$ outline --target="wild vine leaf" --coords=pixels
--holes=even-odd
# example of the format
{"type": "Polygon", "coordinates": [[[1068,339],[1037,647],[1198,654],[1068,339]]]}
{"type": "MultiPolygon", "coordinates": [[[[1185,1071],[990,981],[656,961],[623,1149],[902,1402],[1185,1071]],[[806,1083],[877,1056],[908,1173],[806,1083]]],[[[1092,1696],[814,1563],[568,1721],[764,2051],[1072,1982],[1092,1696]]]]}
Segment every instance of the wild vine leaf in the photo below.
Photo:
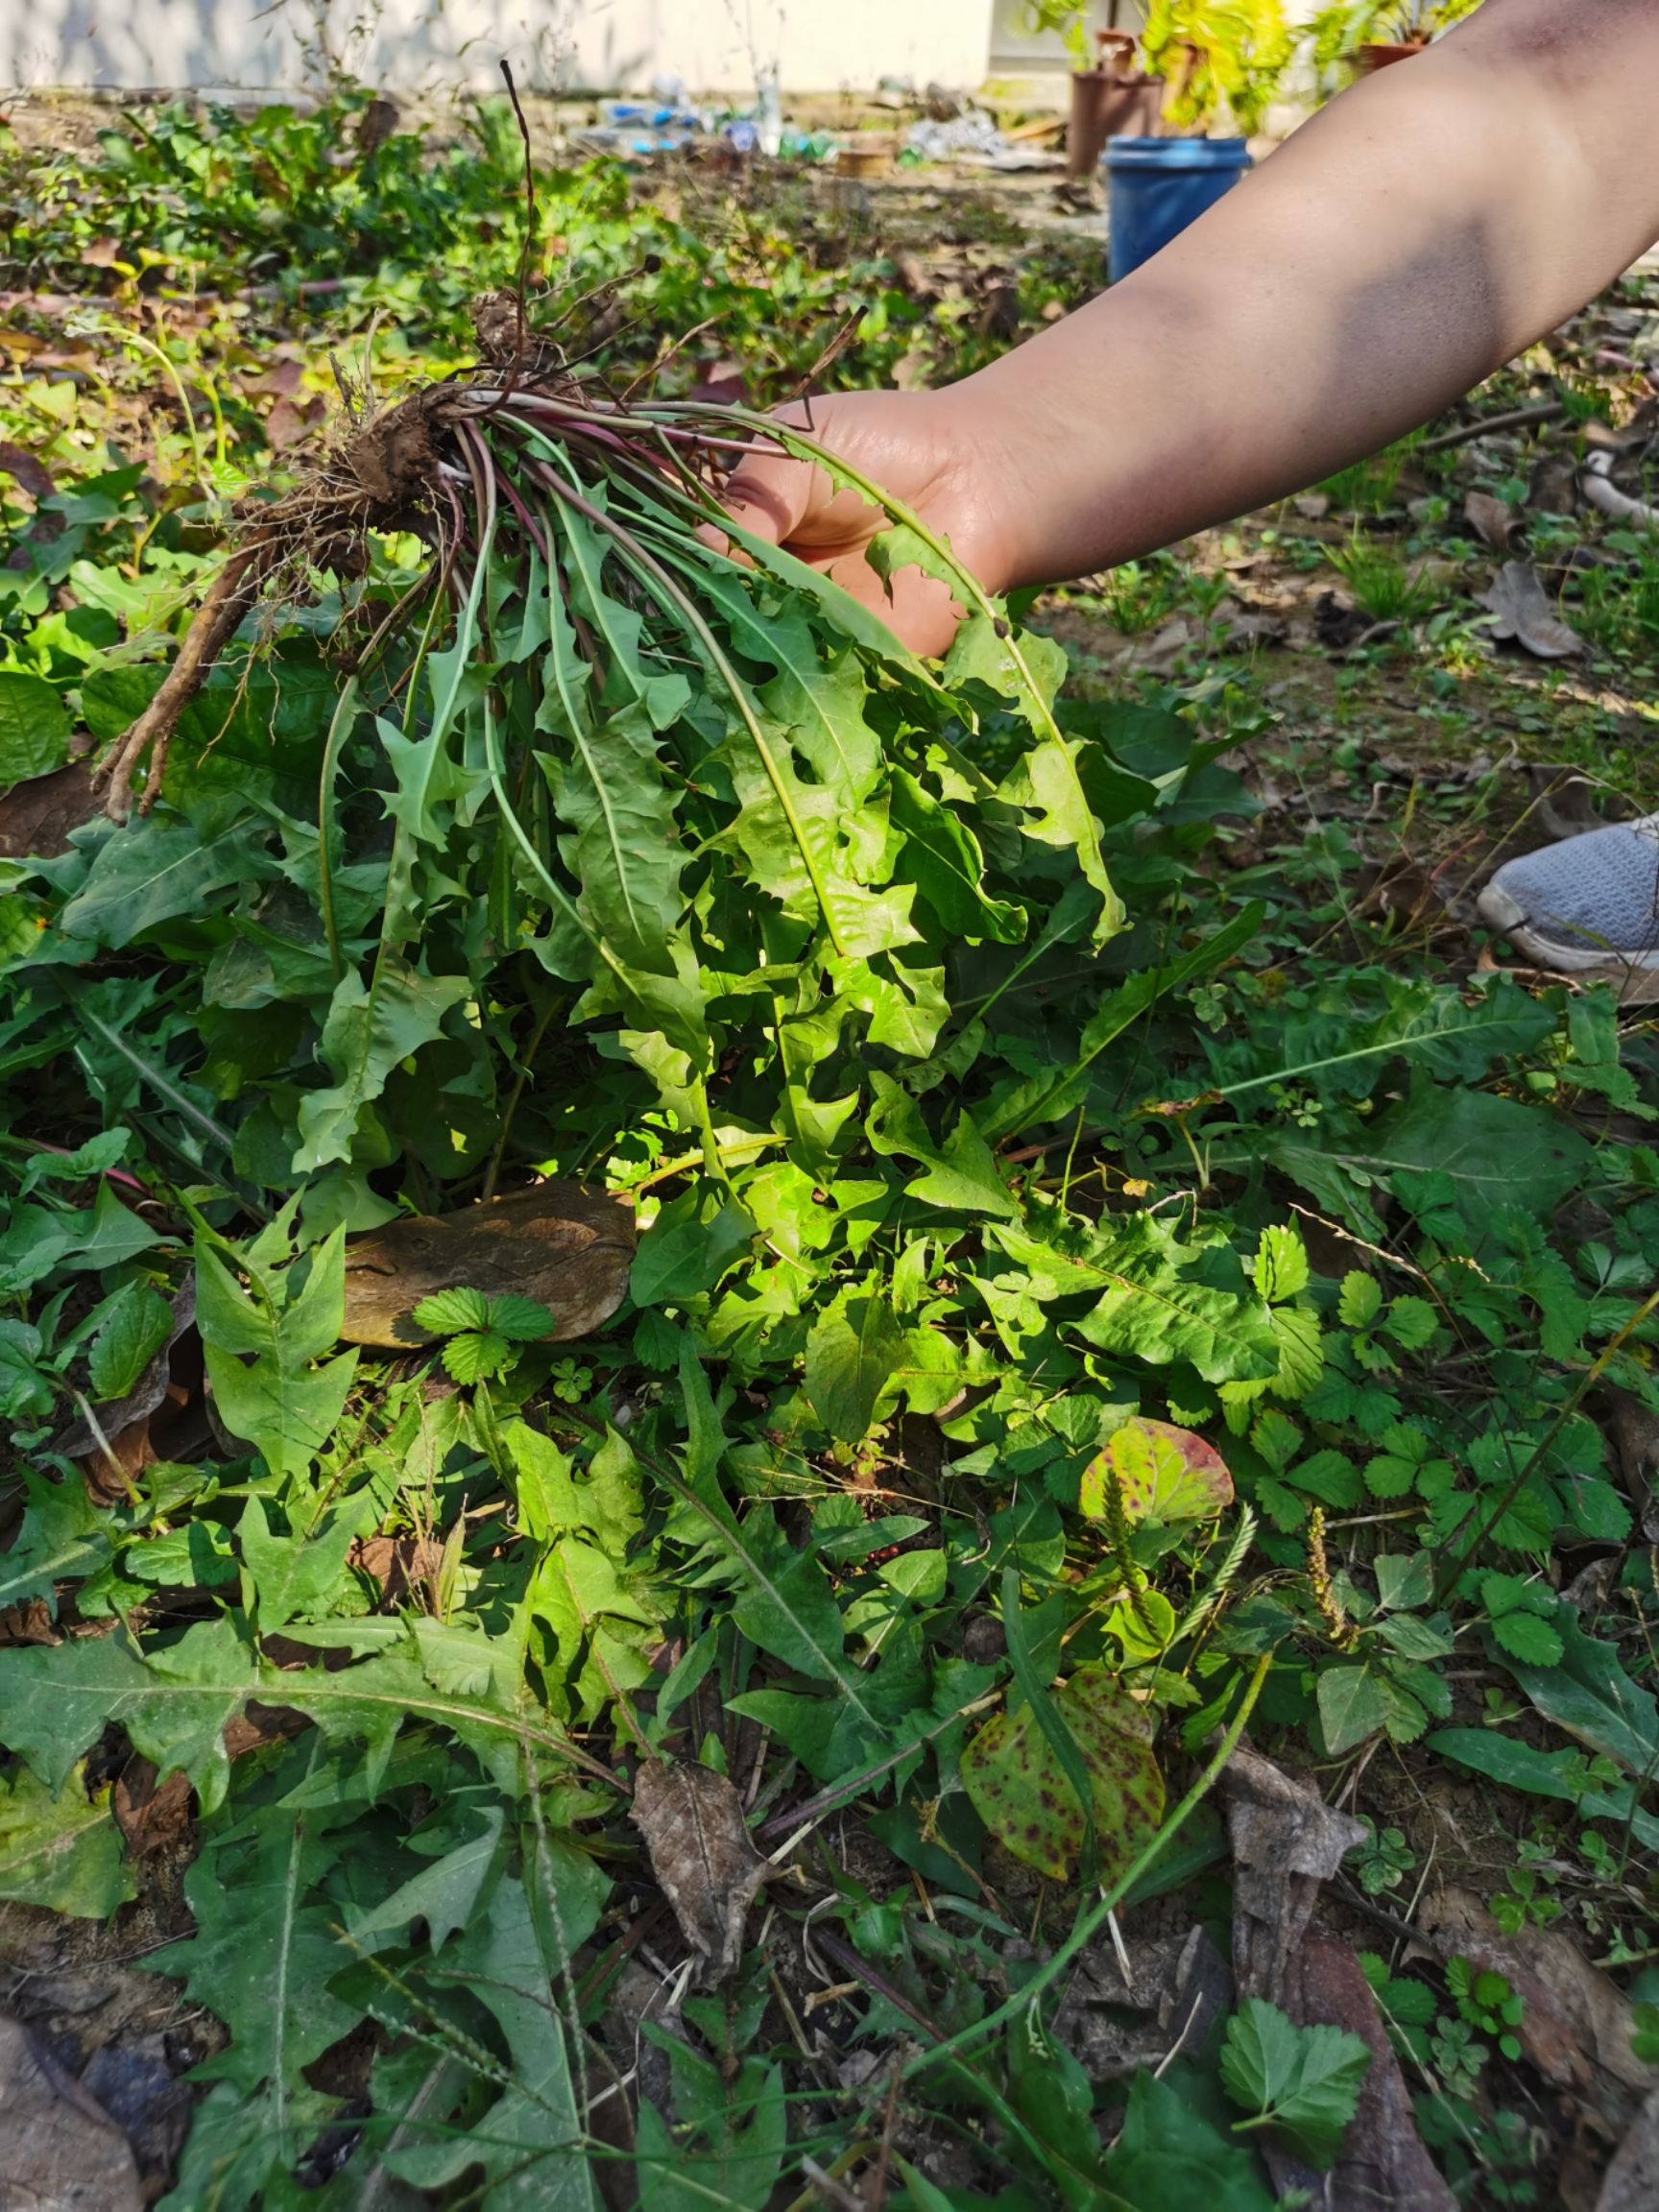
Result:
{"type": "MultiPolygon", "coordinates": [[[[996,1716],[967,1743],[960,1758],[963,1786],[985,1825],[1014,1856],[1054,1880],[1068,1880],[1077,1865],[1085,1836],[1084,1810],[1030,1704],[996,1716]]],[[[1052,1705],[1070,1735],[1093,1785],[1093,1812],[1100,1880],[1109,1881],[1132,1861],[1157,1831],[1164,1808],[1164,1781],[1151,1748],[1153,1718],[1102,1669],[1078,1669],[1052,1696],[1052,1705]]]]}
{"type": "Polygon", "coordinates": [[[1081,1477],[1080,1510],[1091,1519],[1104,1519],[1109,1512],[1108,1487],[1116,1487],[1128,1521],[1147,1520],[1166,1525],[1216,1518],[1233,1502],[1234,1488],[1227,1466],[1216,1449],[1192,1431],[1139,1415],[1116,1430],[1081,1477]]]}

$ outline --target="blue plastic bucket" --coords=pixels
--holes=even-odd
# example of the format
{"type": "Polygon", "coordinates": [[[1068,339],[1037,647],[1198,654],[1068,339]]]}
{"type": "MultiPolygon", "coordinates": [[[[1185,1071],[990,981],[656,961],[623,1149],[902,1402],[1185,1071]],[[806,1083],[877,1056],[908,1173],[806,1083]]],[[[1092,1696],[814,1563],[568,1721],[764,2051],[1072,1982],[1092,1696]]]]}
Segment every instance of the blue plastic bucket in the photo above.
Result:
{"type": "Polygon", "coordinates": [[[1228,191],[1252,162],[1244,139],[1158,138],[1120,136],[1108,139],[1102,162],[1108,184],[1110,277],[1117,282],[1151,257],[1228,191]]]}

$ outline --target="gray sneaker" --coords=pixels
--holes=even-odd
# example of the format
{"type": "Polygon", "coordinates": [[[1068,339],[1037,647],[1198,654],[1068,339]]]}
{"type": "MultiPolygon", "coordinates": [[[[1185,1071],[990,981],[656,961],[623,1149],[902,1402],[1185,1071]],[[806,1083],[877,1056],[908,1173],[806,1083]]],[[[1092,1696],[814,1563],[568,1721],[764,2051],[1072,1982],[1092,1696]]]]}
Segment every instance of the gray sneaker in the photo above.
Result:
{"type": "Polygon", "coordinates": [[[1616,982],[1625,1002],[1646,1002],[1659,998],[1659,814],[1631,823],[1611,825],[1559,841],[1503,864],[1478,897],[1480,918],[1538,965],[1558,974],[1616,982]]]}

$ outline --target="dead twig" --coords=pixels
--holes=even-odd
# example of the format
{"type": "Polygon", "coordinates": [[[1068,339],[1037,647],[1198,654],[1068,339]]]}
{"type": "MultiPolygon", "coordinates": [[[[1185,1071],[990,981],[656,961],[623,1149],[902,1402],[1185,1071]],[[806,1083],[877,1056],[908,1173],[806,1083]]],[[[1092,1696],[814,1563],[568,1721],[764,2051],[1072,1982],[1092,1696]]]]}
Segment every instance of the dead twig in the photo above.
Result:
{"type": "Polygon", "coordinates": [[[1413,449],[1416,455],[1447,450],[1485,435],[1494,435],[1559,420],[1566,413],[1562,401],[1551,401],[1479,420],[1427,439],[1413,449]]]}

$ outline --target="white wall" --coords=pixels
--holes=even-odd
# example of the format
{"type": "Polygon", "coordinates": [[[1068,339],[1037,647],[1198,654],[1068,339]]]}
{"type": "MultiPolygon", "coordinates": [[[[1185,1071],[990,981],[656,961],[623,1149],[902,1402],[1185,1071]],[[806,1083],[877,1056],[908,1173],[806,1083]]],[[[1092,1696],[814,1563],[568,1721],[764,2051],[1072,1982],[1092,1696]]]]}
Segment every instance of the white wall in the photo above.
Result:
{"type": "Polygon", "coordinates": [[[369,82],[392,90],[421,90],[460,84],[497,86],[501,54],[529,86],[643,87],[659,73],[675,72],[694,90],[750,90],[757,63],[777,63],[783,86],[795,91],[871,88],[883,74],[966,86],[983,81],[989,58],[993,0],[0,0],[0,83],[9,87],[68,85],[136,89],[296,89],[307,81],[306,50],[316,50],[319,26],[330,49],[369,82]]]}

